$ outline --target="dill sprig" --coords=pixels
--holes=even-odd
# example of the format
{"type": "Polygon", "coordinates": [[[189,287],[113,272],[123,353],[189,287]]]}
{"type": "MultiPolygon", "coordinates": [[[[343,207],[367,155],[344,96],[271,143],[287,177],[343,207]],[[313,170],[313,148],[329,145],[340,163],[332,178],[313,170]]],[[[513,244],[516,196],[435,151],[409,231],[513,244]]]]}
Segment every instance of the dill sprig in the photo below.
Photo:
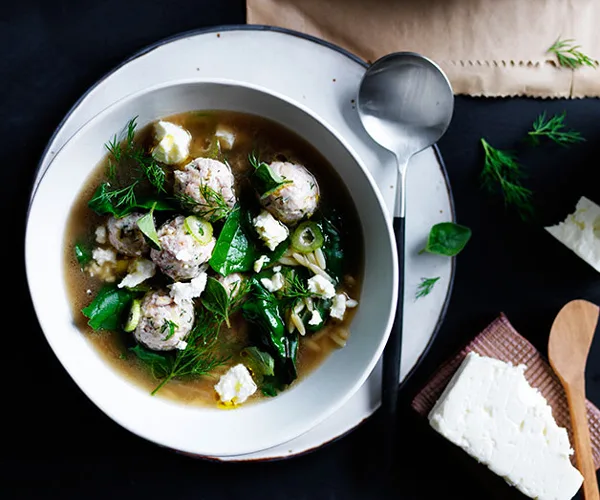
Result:
{"type": "Polygon", "coordinates": [[[285,285],[276,293],[283,310],[291,309],[298,301],[311,297],[315,294],[309,290],[307,285],[299,275],[297,275],[293,270],[285,274],[285,285]]]}
{"type": "Polygon", "coordinates": [[[559,65],[571,69],[575,69],[582,66],[597,67],[598,65],[598,61],[594,60],[580,51],[580,45],[574,45],[575,41],[572,39],[560,39],[560,36],[553,45],[546,52],[555,54],[559,65]]]}
{"type": "Polygon", "coordinates": [[[538,145],[540,142],[540,138],[545,137],[554,142],[562,146],[585,141],[579,132],[565,128],[566,111],[559,115],[555,115],[550,118],[547,117],[546,112],[542,112],[536,119],[533,124],[533,129],[527,133],[533,144],[538,145]]]}
{"type": "Polygon", "coordinates": [[[522,185],[521,180],[523,177],[522,167],[518,162],[516,157],[513,153],[492,147],[485,139],[481,138],[481,142],[483,146],[485,155],[484,167],[480,175],[482,186],[490,192],[495,192],[499,187],[504,199],[505,205],[515,207],[523,220],[529,219],[533,214],[532,191],[522,185]]]}
{"type": "Polygon", "coordinates": [[[440,277],[433,278],[421,278],[421,283],[417,286],[416,299],[426,296],[431,293],[435,285],[440,279],[440,277]]]}
{"type": "Polygon", "coordinates": [[[109,204],[116,208],[131,206],[133,206],[137,203],[135,191],[138,182],[137,180],[126,186],[121,188],[112,188],[109,183],[103,183],[103,189],[97,190],[93,198],[88,202],[91,204],[100,205],[109,204]]]}
{"type": "Polygon", "coordinates": [[[197,314],[194,327],[186,339],[187,344],[186,348],[177,352],[168,371],[162,380],[154,389],[151,394],[155,394],[170,381],[176,378],[207,375],[216,368],[226,362],[227,358],[219,354],[216,349],[218,334],[221,323],[213,321],[208,314],[201,309],[197,314]]]}
{"type": "Polygon", "coordinates": [[[204,183],[199,185],[199,192],[203,201],[201,201],[185,193],[177,193],[175,196],[183,209],[195,213],[201,217],[211,222],[215,222],[228,216],[232,209],[225,200],[223,195],[204,183]]]}

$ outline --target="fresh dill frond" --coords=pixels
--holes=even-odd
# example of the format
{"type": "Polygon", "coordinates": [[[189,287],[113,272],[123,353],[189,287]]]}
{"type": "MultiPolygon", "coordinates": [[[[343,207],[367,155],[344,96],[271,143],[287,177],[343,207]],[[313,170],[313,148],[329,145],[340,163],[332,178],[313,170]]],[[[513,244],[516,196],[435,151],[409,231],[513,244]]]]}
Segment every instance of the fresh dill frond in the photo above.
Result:
{"type": "Polygon", "coordinates": [[[168,340],[169,339],[174,335],[175,331],[175,330],[178,326],[176,323],[171,320],[166,320],[161,327],[160,333],[164,333],[168,328],[169,331],[167,335],[164,339],[164,340],[168,340]]]}
{"type": "Polygon", "coordinates": [[[566,129],[565,123],[566,113],[558,114],[548,118],[544,110],[536,119],[533,124],[533,129],[527,133],[533,144],[538,145],[540,142],[540,138],[545,137],[558,144],[564,146],[571,144],[586,141],[579,132],[572,130],[566,129]]]}
{"type": "Polygon", "coordinates": [[[481,182],[483,187],[490,192],[494,193],[499,189],[503,195],[504,201],[506,206],[514,206],[523,220],[529,219],[533,214],[532,191],[522,185],[521,181],[523,177],[522,167],[513,153],[492,147],[485,139],[481,138],[481,142],[483,146],[485,155],[484,167],[480,175],[481,182]]]}
{"type": "Polygon", "coordinates": [[[186,339],[187,345],[184,349],[178,351],[168,371],[164,377],[151,393],[153,396],[170,381],[176,378],[203,376],[210,374],[213,370],[226,362],[228,358],[223,356],[218,353],[216,348],[220,322],[215,322],[205,311],[201,310],[197,313],[194,327],[186,339]]]}
{"type": "Polygon", "coordinates": [[[421,278],[421,283],[417,286],[416,299],[426,296],[431,293],[435,285],[440,279],[440,277],[433,278],[421,278]]]}
{"type": "Polygon", "coordinates": [[[195,198],[185,193],[177,193],[175,196],[183,209],[194,213],[210,222],[215,222],[226,217],[231,213],[232,209],[228,204],[221,193],[216,191],[206,184],[200,184],[199,188],[199,192],[203,201],[199,201],[195,198]]]}
{"type": "Polygon", "coordinates": [[[575,45],[574,39],[560,39],[560,36],[548,50],[547,53],[553,53],[556,57],[558,64],[563,67],[571,69],[575,69],[582,66],[588,66],[594,68],[598,66],[598,62],[580,51],[580,45],[575,45]]]}
{"type": "Polygon", "coordinates": [[[106,188],[102,190],[98,190],[95,197],[92,198],[89,203],[99,205],[108,204],[114,207],[131,206],[136,204],[136,198],[135,189],[137,185],[137,181],[134,181],[133,183],[122,188],[111,188],[107,182],[106,184],[106,188]]]}
{"type": "Polygon", "coordinates": [[[307,284],[293,270],[285,275],[285,284],[277,293],[278,299],[283,310],[291,309],[297,301],[312,297],[315,294],[309,290],[307,284]]]}

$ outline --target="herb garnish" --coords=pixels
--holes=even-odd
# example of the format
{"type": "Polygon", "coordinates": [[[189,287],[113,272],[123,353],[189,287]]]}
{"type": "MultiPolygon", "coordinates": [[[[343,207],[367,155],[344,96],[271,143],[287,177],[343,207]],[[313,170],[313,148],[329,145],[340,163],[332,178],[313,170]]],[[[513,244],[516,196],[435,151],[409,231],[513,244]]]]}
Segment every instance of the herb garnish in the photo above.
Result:
{"type": "Polygon", "coordinates": [[[518,162],[515,155],[510,152],[497,149],[491,146],[485,139],[481,138],[481,142],[484,148],[485,158],[484,166],[480,176],[484,188],[493,193],[499,188],[504,198],[505,205],[510,205],[515,207],[523,220],[527,219],[533,214],[532,195],[532,191],[521,184],[521,180],[523,176],[522,167],[518,162]]]}
{"type": "Polygon", "coordinates": [[[545,137],[558,144],[564,146],[571,144],[586,141],[579,132],[572,130],[565,129],[565,125],[564,121],[566,116],[566,111],[559,115],[555,115],[550,118],[547,117],[546,112],[542,112],[536,119],[533,124],[533,129],[527,133],[534,146],[540,144],[540,138],[545,137]]]}
{"type": "Polygon", "coordinates": [[[424,249],[420,253],[426,252],[451,257],[457,255],[465,246],[471,237],[472,231],[467,227],[451,222],[444,222],[433,225],[430,231],[427,243],[424,249]]]}
{"type": "Polygon", "coordinates": [[[416,294],[416,299],[426,296],[432,291],[434,286],[440,279],[440,277],[436,277],[434,278],[421,278],[421,282],[418,286],[416,294]]]}
{"type": "Polygon", "coordinates": [[[175,331],[175,329],[179,327],[176,323],[171,320],[166,320],[161,327],[160,332],[163,333],[168,329],[169,331],[167,335],[163,340],[168,340],[174,335],[175,331]]]}
{"type": "Polygon", "coordinates": [[[202,309],[197,313],[194,327],[186,339],[187,345],[185,349],[178,351],[175,355],[169,354],[162,355],[145,349],[139,345],[131,349],[141,361],[147,364],[156,378],[163,378],[160,382],[150,394],[154,395],[172,379],[190,376],[200,376],[207,375],[216,368],[226,362],[228,358],[224,357],[217,353],[216,346],[220,323],[213,322],[206,311],[202,309]]]}
{"type": "Polygon", "coordinates": [[[202,303],[206,309],[216,315],[220,323],[225,322],[227,327],[231,327],[230,322],[230,316],[241,308],[247,294],[250,290],[250,286],[247,280],[241,280],[233,284],[229,293],[223,284],[213,277],[209,277],[206,284],[206,287],[202,295],[202,303]]]}
{"type": "Polygon", "coordinates": [[[200,201],[193,197],[185,193],[177,193],[175,196],[183,209],[192,212],[205,219],[213,223],[221,219],[228,217],[233,208],[229,206],[223,195],[204,183],[199,185],[199,192],[204,201],[200,201]]]}
{"type": "Polygon", "coordinates": [[[255,169],[252,175],[252,180],[255,188],[262,199],[266,198],[280,189],[284,185],[291,183],[293,182],[286,179],[275,172],[267,163],[260,161],[254,152],[253,152],[248,155],[248,160],[251,166],[255,169]]]}
{"type": "Polygon", "coordinates": [[[580,45],[574,45],[574,39],[560,39],[560,36],[553,45],[546,52],[555,54],[559,65],[571,69],[575,69],[582,66],[597,67],[598,65],[598,61],[592,59],[580,51],[580,45]]]}

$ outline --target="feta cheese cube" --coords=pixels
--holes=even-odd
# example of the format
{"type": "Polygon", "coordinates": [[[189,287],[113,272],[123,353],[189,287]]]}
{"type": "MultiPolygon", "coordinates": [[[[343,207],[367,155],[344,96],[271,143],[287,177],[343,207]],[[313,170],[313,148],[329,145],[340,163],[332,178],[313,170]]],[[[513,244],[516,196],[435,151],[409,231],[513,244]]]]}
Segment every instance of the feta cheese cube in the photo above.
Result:
{"type": "Polygon", "coordinates": [[[235,132],[231,129],[224,125],[219,124],[215,132],[215,136],[219,142],[220,148],[223,150],[232,150],[235,140],[235,132]]]}
{"type": "Polygon", "coordinates": [[[198,276],[192,279],[188,282],[178,282],[168,285],[170,292],[169,294],[173,299],[175,303],[180,304],[185,301],[189,301],[200,296],[206,287],[207,280],[207,276],[206,272],[201,272],[198,276]]]}
{"type": "Polygon", "coordinates": [[[516,366],[471,352],[466,357],[428,416],[430,424],[435,430],[528,496],[541,500],[567,500],[572,498],[581,486],[583,478],[580,472],[572,465],[569,457],[573,454],[566,429],[559,427],[553,418],[551,408],[538,390],[530,386],[524,376],[525,365],[516,366]]]}
{"type": "Polygon", "coordinates": [[[260,279],[261,283],[268,291],[273,292],[280,290],[284,285],[284,277],[280,272],[276,272],[270,279],[266,278],[260,279]]]}
{"type": "Polygon", "coordinates": [[[345,293],[340,294],[336,294],[332,301],[332,305],[330,311],[330,316],[337,319],[343,320],[347,308],[352,308],[358,305],[357,301],[349,298],[345,293]]]}
{"type": "Polygon", "coordinates": [[[101,225],[96,228],[95,233],[95,238],[97,243],[101,244],[105,244],[107,241],[107,231],[106,227],[107,226],[101,225]]]}
{"type": "Polygon", "coordinates": [[[259,236],[265,243],[268,248],[272,251],[289,236],[289,231],[287,227],[273,216],[271,213],[263,209],[257,217],[253,218],[253,224],[259,236]]]}
{"type": "Polygon", "coordinates": [[[566,219],[556,225],[545,228],[548,232],[586,262],[593,267],[596,271],[600,272],[600,206],[585,197],[581,197],[576,206],[574,213],[568,215],[566,219]]]}
{"type": "Polygon", "coordinates": [[[130,265],[129,272],[118,285],[119,288],[132,288],[140,284],[146,280],[154,276],[156,272],[156,266],[154,262],[147,259],[141,258],[136,260],[130,265]]]}
{"type": "Polygon", "coordinates": [[[307,283],[309,292],[327,299],[335,297],[335,288],[332,282],[320,275],[315,275],[309,279],[307,283]]]}
{"type": "Polygon", "coordinates": [[[313,325],[315,326],[319,325],[322,321],[322,319],[321,315],[317,309],[313,309],[312,312],[311,317],[308,322],[309,325],[313,325]]]}
{"type": "Polygon", "coordinates": [[[170,165],[181,163],[189,156],[189,151],[191,140],[191,135],[188,131],[181,127],[172,123],[160,120],[155,126],[155,138],[157,144],[152,151],[152,156],[158,161],[170,165]]]}
{"type": "Polygon", "coordinates": [[[243,403],[257,390],[257,386],[252,378],[250,373],[246,366],[240,363],[229,369],[225,374],[221,376],[214,388],[218,395],[222,403],[229,405],[235,405],[243,403]]]}
{"type": "Polygon", "coordinates": [[[253,268],[255,273],[259,273],[262,269],[264,265],[264,264],[268,262],[269,258],[267,255],[261,255],[254,263],[253,268]]]}
{"type": "Polygon", "coordinates": [[[116,254],[115,250],[111,249],[112,248],[106,249],[99,247],[92,250],[92,257],[97,264],[101,266],[107,263],[116,263],[116,254]]]}

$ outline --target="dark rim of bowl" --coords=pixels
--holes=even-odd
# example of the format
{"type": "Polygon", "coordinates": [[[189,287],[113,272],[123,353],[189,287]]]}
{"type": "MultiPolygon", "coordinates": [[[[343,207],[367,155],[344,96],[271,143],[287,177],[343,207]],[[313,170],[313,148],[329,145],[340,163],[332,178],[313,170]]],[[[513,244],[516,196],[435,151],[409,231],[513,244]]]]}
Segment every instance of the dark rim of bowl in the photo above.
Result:
{"type": "MultiPolygon", "coordinates": [[[[335,51],[344,55],[364,68],[369,67],[368,63],[346,49],[317,37],[289,29],[266,25],[240,24],[232,24],[196,29],[182,32],[159,40],[145,47],[120,63],[89,87],[86,91],[72,106],[58,125],[50,138],[37,166],[31,190],[30,206],[42,177],[40,173],[42,161],[48,155],[50,146],[61,128],[75,110],[87,97],[93,89],[114,73],[132,61],[148,53],[161,46],[171,42],[197,35],[230,31],[273,31],[310,41],[335,51]]],[[[456,270],[456,259],[452,257],[448,291],[436,325],[426,346],[409,372],[399,384],[400,391],[416,371],[429,352],[439,332],[446,316],[453,289],[456,270]]],[[[317,446],[301,452],[278,457],[272,457],[260,459],[241,459],[230,460],[217,457],[184,453],[177,450],[172,450],[180,454],[196,458],[214,461],[240,462],[253,461],[275,461],[305,455],[334,442],[349,434],[366,421],[367,417],[350,429],[332,439],[317,446]]],[[[439,164],[445,183],[450,203],[451,220],[456,221],[455,207],[453,195],[446,167],[438,146],[435,143],[432,147],[439,164]]]]}

